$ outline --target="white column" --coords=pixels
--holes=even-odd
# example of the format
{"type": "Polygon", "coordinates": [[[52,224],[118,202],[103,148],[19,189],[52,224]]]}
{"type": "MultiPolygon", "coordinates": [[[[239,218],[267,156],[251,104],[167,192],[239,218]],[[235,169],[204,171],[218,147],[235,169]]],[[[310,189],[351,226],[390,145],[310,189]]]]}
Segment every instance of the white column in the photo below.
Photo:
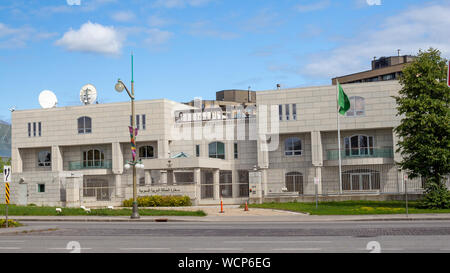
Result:
{"type": "Polygon", "coordinates": [[[233,170],[232,173],[232,197],[235,198],[239,198],[240,189],[239,180],[238,170],[233,170]]]}
{"type": "Polygon", "coordinates": [[[12,151],[12,158],[11,162],[12,166],[12,172],[15,173],[22,173],[23,171],[23,164],[22,155],[19,149],[17,148],[13,148],[12,151]]]}
{"type": "Polygon", "coordinates": [[[321,175],[322,168],[320,167],[316,167],[315,170],[315,178],[316,176],[319,180],[319,184],[317,185],[318,191],[317,191],[319,195],[322,194],[322,173],[321,175]]]}
{"type": "Polygon", "coordinates": [[[51,164],[52,168],[52,172],[58,172],[63,170],[63,161],[61,151],[59,146],[55,145],[51,147],[51,158],[52,162],[51,164]]]}
{"type": "Polygon", "coordinates": [[[194,171],[194,180],[195,198],[194,205],[198,205],[199,201],[201,197],[201,169],[199,168],[195,168],[194,171]]]}
{"type": "Polygon", "coordinates": [[[115,175],[114,176],[114,181],[116,193],[116,197],[123,197],[123,193],[124,191],[123,189],[121,175],[117,174],[115,175]]]}
{"type": "Polygon", "coordinates": [[[122,174],[123,172],[124,164],[122,147],[120,143],[119,142],[116,142],[112,143],[112,172],[115,174],[122,174]]]}
{"type": "Polygon", "coordinates": [[[158,158],[168,158],[169,146],[168,140],[163,139],[159,139],[161,140],[158,140],[158,148],[157,150],[158,154],[158,158]]]}
{"type": "Polygon", "coordinates": [[[146,185],[148,185],[152,184],[151,177],[151,170],[144,170],[145,182],[146,185]]]}
{"type": "Polygon", "coordinates": [[[161,170],[160,173],[161,174],[160,177],[160,183],[164,185],[167,185],[167,171],[165,170],[161,170]]]}
{"type": "Polygon", "coordinates": [[[217,169],[213,171],[213,184],[214,200],[219,200],[220,198],[220,171],[221,170],[217,169]]]}

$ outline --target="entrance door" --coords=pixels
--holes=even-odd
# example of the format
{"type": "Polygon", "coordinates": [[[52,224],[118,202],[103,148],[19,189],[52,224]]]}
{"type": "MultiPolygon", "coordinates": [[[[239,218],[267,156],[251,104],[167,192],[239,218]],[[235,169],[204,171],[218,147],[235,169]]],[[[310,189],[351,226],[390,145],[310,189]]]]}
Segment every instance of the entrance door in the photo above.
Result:
{"type": "Polygon", "coordinates": [[[351,190],[360,190],[362,188],[360,184],[361,180],[361,174],[351,174],[351,190]]]}

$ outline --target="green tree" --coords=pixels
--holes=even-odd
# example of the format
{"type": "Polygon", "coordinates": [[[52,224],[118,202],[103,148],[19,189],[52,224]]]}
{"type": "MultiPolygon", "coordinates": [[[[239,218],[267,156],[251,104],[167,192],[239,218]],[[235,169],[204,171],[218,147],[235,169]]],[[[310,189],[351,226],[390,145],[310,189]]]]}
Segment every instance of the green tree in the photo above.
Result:
{"type": "Polygon", "coordinates": [[[10,166],[11,164],[11,158],[5,159],[0,157],[0,172],[4,173],[3,172],[3,169],[4,165],[10,166]]]}
{"type": "Polygon", "coordinates": [[[400,139],[398,143],[399,148],[397,150],[403,157],[402,161],[398,163],[401,169],[408,172],[410,178],[421,177],[425,180],[425,193],[421,201],[421,206],[429,208],[450,208],[450,194],[445,185],[445,176],[450,173],[450,143],[449,139],[450,131],[450,113],[449,109],[450,89],[446,84],[447,72],[446,60],[442,58],[439,50],[431,48],[424,52],[420,50],[417,58],[403,69],[403,74],[400,80],[402,88],[399,92],[399,96],[395,97],[397,104],[398,116],[402,116],[401,123],[395,130],[400,139]]]}

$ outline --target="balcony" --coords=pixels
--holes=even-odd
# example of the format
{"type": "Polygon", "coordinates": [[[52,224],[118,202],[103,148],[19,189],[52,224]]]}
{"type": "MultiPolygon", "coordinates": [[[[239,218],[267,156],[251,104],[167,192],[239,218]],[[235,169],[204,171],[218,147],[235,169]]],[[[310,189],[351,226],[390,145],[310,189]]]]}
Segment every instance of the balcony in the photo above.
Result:
{"type": "MultiPolygon", "coordinates": [[[[347,159],[370,158],[394,158],[394,154],[393,147],[383,147],[379,148],[367,148],[345,149],[341,149],[341,159],[347,159]]],[[[327,160],[339,160],[339,153],[338,149],[333,149],[331,150],[327,150],[327,160]]]]}
{"type": "Polygon", "coordinates": [[[75,161],[69,162],[69,170],[77,170],[104,169],[112,169],[112,160],[104,160],[100,161],[75,161]]]}

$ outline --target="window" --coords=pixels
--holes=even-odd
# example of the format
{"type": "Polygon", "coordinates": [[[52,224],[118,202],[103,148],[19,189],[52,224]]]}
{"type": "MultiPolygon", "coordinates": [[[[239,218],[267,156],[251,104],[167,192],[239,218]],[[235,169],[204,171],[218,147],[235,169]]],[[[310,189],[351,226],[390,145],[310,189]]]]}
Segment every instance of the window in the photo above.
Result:
{"type": "Polygon", "coordinates": [[[224,143],[220,142],[213,142],[209,144],[209,157],[212,158],[216,158],[225,159],[225,147],[224,143]]]}
{"type": "Polygon", "coordinates": [[[50,167],[51,165],[51,152],[49,151],[40,151],[38,154],[38,166],[41,167],[50,167]]]}
{"type": "Polygon", "coordinates": [[[292,104],[292,108],[293,120],[297,120],[297,113],[296,104],[292,104]]]}
{"type": "Polygon", "coordinates": [[[362,97],[357,96],[353,96],[349,98],[350,102],[350,109],[346,112],[346,116],[363,116],[365,113],[365,99],[362,97]]]}
{"type": "Polygon", "coordinates": [[[296,172],[290,172],[286,174],[285,179],[285,184],[288,192],[298,192],[299,194],[303,194],[303,177],[302,173],[296,172]]]}
{"type": "Polygon", "coordinates": [[[45,184],[39,184],[38,183],[37,188],[38,193],[45,193],[45,184]]]}
{"type": "Polygon", "coordinates": [[[28,123],[28,136],[31,137],[31,123],[28,123]]]}
{"type": "Polygon", "coordinates": [[[196,145],[196,157],[200,157],[200,145],[196,145]]]}
{"type": "Polygon", "coordinates": [[[283,118],[282,113],[282,105],[279,105],[279,119],[281,122],[283,118]]]}
{"type": "Polygon", "coordinates": [[[355,135],[350,137],[345,137],[344,140],[345,156],[356,156],[373,155],[374,153],[374,137],[372,136],[359,135],[355,135]]]}
{"type": "Polygon", "coordinates": [[[140,177],[139,180],[139,186],[145,186],[145,177],[140,177]]]}
{"type": "Polygon", "coordinates": [[[38,122],[38,134],[40,138],[41,135],[41,122],[38,122]]]}
{"type": "Polygon", "coordinates": [[[92,131],[92,121],[90,117],[85,116],[83,117],[78,118],[78,133],[80,134],[84,134],[91,133],[92,131]]]}
{"type": "MultiPolygon", "coordinates": [[[[135,118],[135,127],[139,130],[141,130],[141,121],[142,123],[142,130],[145,130],[146,128],[146,115],[136,115],[135,118]]],[[[130,114],[130,126],[134,125],[133,124],[132,120],[132,116],[130,114]]]]}
{"type": "Polygon", "coordinates": [[[285,155],[288,156],[292,156],[301,155],[302,153],[302,149],[301,140],[297,137],[292,137],[285,140],[285,155]]]}
{"type": "Polygon", "coordinates": [[[142,130],[145,130],[146,128],[146,115],[142,115],[142,130]]]}
{"type": "Polygon", "coordinates": [[[239,188],[239,197],[248,197],[249,195],[249,171],[247,170],[238,170],[239,188]]]}
{"type": "Polygon", "coordinates": [[[380,190],[380,172],[368,169],[358,169],[356,170],[347,171],[342,173],[342,186],[343,190],[351,191],[372,190],[380,190]]]}
{"type": "Polygon", "coordinates": [[[238,143],[234,143],[234,158],[237,159],[238,159],[238,143]]]}
{"type": "Polygon", "coordinates": [[[153,146],[143,146],[139,148],[139,157],[142,158],[153,158],[154,156],[154,150],[153,146]]]}
{"type": "Polygon", "coordinates": [[[285,112],[286,120],[289,120],[290,117],[289,104],[286,104],[285,107],[285,112]]]}
{"type": "Polygon", "coordinates": [[[104,158],[105,160],[104,154],[103,152],[97,149],[91,149],[93,150],[84,151],[83,154],[83,167],[100,167],[104,166],[104,158]]]}
{"type": "Polygon", "coordinates": [[[36,137],[36,124],[37,123],[33,122],[33,136],[36,137]]]}

